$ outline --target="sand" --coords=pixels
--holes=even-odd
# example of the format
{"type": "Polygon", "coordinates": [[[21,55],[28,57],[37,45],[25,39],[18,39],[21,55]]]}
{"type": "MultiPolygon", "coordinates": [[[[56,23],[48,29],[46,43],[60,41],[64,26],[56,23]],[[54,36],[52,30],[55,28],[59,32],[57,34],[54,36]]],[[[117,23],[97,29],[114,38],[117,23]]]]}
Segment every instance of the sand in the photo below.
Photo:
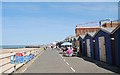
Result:
{"type": "Polygon", "coordinates": [[[39,49],[37,48],[20,48],[18,49],[4,49],[0,50],[0,54],[12,53],[17,52],[22,52],[31,50],[35,49],[39,49]]]}

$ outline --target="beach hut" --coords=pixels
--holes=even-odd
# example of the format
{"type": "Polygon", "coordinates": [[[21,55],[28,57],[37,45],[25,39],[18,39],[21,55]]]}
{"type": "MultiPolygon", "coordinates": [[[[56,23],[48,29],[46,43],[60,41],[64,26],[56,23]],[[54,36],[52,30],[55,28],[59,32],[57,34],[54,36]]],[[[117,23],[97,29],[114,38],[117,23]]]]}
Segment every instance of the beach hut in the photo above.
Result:
{"type": "Polygon", "coordinates": [[[77,46],[76,43],[76,38],[75,36],[73,42],[74,40],[74,46],[76,47],[77,46]]]}
{"type": "Polygon", "coordinates": [[[76,45],[76,37],[74,37],[70,40],[72,40],[72,47],[75,47],[76,45]]]}
{"type": "Polygon", "coordinates": [[[78,51],[79,49],[79,44],[80,46],[79,37],[78,35],[76,38],[76,45],[78,51]]]}
{"type": "Polygon", "coordinates": [[[73,48],[75,45],[74,40],[74,36],[71,40],[72,46],[73,48]]]}
{"type": "Polygon", "coordinates": [[[115,28],[116,27],[112,28],[102,28],[98,30],[94,36],[95,40],[95,45],[96,55],[96,59],[107,63],[110,64],[114,63],[113,62],[113,53],[111,39],[111,33],[115,28]]]}
{"type": "Polygon", "coordinates": [[[86,34],[84,39],[85,41],[86,50],[85,48],[87,55],[86,53],[87,57],[89,57],[93,59],[95,58],[95,50],[94,43],[95,41],[93,36],[94,36],[96,32],[90,32],[86,34]]]}
{"type": "Polygon", "coordinates": [[[120,25],[114,29],[111,33],[112,46],[113,56],[113,61],[116,65],[120,67],[120,25]]]}
{"type": "Polygon", "coordinates": [[[86,56],[85,53],[86,55],[85,48],[85,43],[84,39],[85,35],[80,35],[79,38],[79,43],[80,41],[79,45],[80,43],[79,48],[80,55],[83,54],[81,55],[86,56]]]}

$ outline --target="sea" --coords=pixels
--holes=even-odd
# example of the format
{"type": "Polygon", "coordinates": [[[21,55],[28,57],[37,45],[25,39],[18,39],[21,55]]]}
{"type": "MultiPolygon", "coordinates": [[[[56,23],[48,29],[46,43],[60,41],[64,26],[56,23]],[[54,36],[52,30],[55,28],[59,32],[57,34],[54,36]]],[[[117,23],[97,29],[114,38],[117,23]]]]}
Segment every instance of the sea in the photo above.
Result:
{"type": "Polygon", "coordinates": [[[25,45],[0,45],[0,49],[16,49],[21,48],[25,48],[25,45]]]}

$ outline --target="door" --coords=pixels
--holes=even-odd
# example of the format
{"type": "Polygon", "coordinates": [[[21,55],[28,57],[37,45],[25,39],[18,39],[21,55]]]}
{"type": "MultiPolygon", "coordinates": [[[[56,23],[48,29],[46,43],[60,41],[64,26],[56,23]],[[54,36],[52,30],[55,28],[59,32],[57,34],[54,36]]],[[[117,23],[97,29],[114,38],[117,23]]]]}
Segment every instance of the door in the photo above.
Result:
{"type": "Polygon", "coordinates": [[[100,37],[99,38],[99,48],[100,60],[106,62],[106,53],[105,44],[105,40],[104,36],[100,37]]]}
{"type": "Polygon", "coordinates": [[[90,39],[87,39],[87,56],[90,57],[91,57],[90,48],[90,39]]]}
{"type": "Polygon", "coordinates": [[[79,47],[80,53],[82,53],[82,43],[83,42],[79,41],[80,42],[79,47]]]}

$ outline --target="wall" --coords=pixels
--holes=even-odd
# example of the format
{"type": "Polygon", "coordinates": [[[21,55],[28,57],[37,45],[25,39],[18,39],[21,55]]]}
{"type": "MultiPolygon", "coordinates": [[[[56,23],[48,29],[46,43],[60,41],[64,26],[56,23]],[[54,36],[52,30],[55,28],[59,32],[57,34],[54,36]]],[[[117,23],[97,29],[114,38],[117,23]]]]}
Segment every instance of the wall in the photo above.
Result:
{"type": "Polygon", "coordinates": [[[85,28],[79,27],[81,28],[77,27],[76,28],[75,30],[76,36],[83,35],[84,35],[88,32],[94,32],[98,30],[100,28],[95,27],[97,28],[91,28],[85,27],[87,28],[83,27],[85,28]]]}
{"type": "Polygon", "coordinates": [[[87,34],[85,38],[85,42],[86,50],[86,54],[87,52],[87,41],[86,40],[89,39],[90,39],[90,53],[91,51],[90,55],[91,53],[91,58],[94,59],[94,53],[93,42],[93,38],[87,34]]]}
{"type": "Polygon", "coordinates": [[[114,41],[115,39],[115,49],[116,61],[116,65],[120,67],[120,27],[115,33],[114,35],[115,37],[114,41]]]}
{"type": "Polygon", "coordinates": [[[96,59],[99,60],[100,60],[99,49],[99,39],[98,38],[102,36],[106,37],[105,38],[105,42],[106,54],[106,63],[111,64],[112,64],[112,56],[111,43],[110,34],[107,33],[101,30],[95,35],[95,43],[96,55],[96,59]]]}
{"type": "Polygon", "coordinates": [[[110,21],[109,23],[105,23],[101,26],[104,27],[108,28],[111,27],[115,27],[119,25],[120,25],[120,22],[113,22],[111,23],[110,21]]]}

